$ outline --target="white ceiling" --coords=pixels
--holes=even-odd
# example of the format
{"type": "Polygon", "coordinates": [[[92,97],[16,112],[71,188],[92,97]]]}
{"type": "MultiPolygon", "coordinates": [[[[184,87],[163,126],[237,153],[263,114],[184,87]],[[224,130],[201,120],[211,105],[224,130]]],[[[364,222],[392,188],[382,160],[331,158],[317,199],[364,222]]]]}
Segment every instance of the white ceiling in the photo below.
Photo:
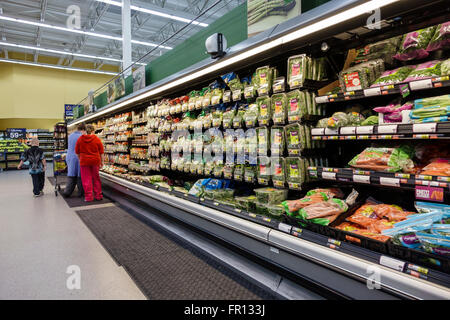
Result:
{"type": "MultiPolygon", "coordinates": [[[[122,57],[122,42],[118,40],[108,39],[92,35],[68,32],[66,24],[69,15],[66,11],[69,6],[74,5],[79,6],[81,13],[81,31],[121,38],[121,7],[116,5],[120,0],[0,0],[0,50],[30,53],[34,55],[34,61],[38,60],[39,54],[59,57],[58,65],[71,67],[75,60],[96,61],[96,68],[100,68],[104,64],[111,64],[120,65],[122,57]],[[21,19],[34,24],[21,23],[17,21],[4,20],[2,17],[21,19]],[[32,49],[36,47],[58,51],[56,52],[40,51],[32,49]],[[89,56],[88,57],[72,56],[71,52],[89,56]],[[103,60],[102,56],[118,60],[118,61],[103,60]],[[29,48],[6,45],[7,44],[26,46],[29,48]],[[54,26],[62,28],[56,30],[54,26]],[[35,24],[41,22],[41,26],[35,24]]],[[[134,62],[154,48],[148,44],[160,44],[165,40],[172,36],[163,46],[168,47],[174,47],[205,27],[197,24],[191,24],[174,36],[173,35],[189,23],[143,11],[132,10],[132,58],[134,62]],[[147,45],[136,44],[136,41],[147,43],[147,45]]],[[[201,13],[217,2],[215,6],[195,21],[204,24],[209,24],[247,0],[183,0],[179,1],[171,0],[132,0],[130,5],[185,19],[193,20],[201,13]]],[[[170,49],[160,47],[140,62],[147,63],[170,49]]]]}

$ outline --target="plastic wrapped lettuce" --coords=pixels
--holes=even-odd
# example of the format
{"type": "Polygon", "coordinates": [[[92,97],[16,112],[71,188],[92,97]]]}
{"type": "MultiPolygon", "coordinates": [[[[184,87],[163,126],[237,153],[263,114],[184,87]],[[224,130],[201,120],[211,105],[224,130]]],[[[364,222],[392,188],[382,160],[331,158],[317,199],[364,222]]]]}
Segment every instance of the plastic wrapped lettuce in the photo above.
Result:
{"type": "Polygon", "coordinates": [[[370,65],[360,64],[347,69],[340,72],[339,76],[340,86],[343,91],[352,91],[365,89],[370,87],[370,80],[371,76],[369,75],[374,72],[369,69],[370,65]]]}
{"type": "Polygon", "coordinates": [[[257,135],[258,147],[257,151],[258,155],[263,156],[264,156],[268,155],[268,151],[270,146],[270,129],[267,127],[260,127],[256,129],[257,131],[257,135]]]}
{"type": "Polygon", "coordinates": [[[256,165],[245,165],[244,170],[244,181],[250,183],[256,183],[257,176],[256,169],[256,165]]]}
{"type": "Polygon", "coordinates": [[[295,90],[290,92],[286,95],[287,99],[288,109],[288,119],[289,123],[300,121],[303,116],[307,114],[307,106],[306,95],[304,91],[295,90]]]}
{"type": "Polygon", "coordinates": [[[429,253],[445,256],[446,257],[450,257],[450,237],[446,237],[444,236],[431,234],[423,232],[417,232],[416,235],[420,242],[421,248],[425,251],[429,253]]]}
{"type": "Polygon", "coordinates": [[[234,163],[227,163],[224,165],[223,172],[223,177],[226,179],[233,179],[234,163]]]}
{"type": "Polygon", "coordinates": [[[233,178],[234,180],[239,181],[243,181],[244,177],[244,165],[242,164],[236,164],[234,169],[233,178]]]}
{"type": "Polygon", "coordinates": [[[279,204],[287,199],[288,191],[287,189],[277,189],[270,187],[266,187],[268,188],[263,188],[255,189],[254,191],[256,195],[258,203],[271,204],[279,204]]]}
{"type": "Polygon", "coordinates": [[[431,40],[428,45],[427,50],[428,51],[434,51],[442,49],[445,49],[450,47],[450,21],[445,23],[444,23],[437,26],[434,34],[431,40]]]}
{"type": "Polygon", "coordinates": [[[437,76],[441,76],[441,63],[443,62],[436,60],[432,61],[430,61],[419,65],[411,72],[405,80],[405,82],[409,82],[419,80],[428,79],[437,76]]]}
{"type": "Polygon", "coordinates": [[[304,127],[297,123],[295,123],[285,127],[285,131],[286,143],[289,155],[299,155],[301,151],[305,149],[306,148],[306,144],[304,127]]]}
{"type": "Polygon", "coordinates": [[[283,205],[279,204],[275,204],[277,205],[268,205],[267,208],[267,216],[273,219],[280,221],[282,221],[285,213],[285,209],[283,205]]]}
{"type": "Polygon", "coordinates": [[[443,61],[441,65],[441,74],[442,76],[449,75],[450,75],[450,59],[446,59],[448,60],[443,61]]]}
{"type": "Polygon", "coordinates": [[[350,161],[349,165],[355,168],[377,171],[388,172],[400,172],[398,171],[408,172],[414,168],[414,162],[411,160],[414,152],[413,148],[406,146],[396,148],[366,148],[363,152],[359,154],[350,161]]]}
{"type": "Polygon", "coordinates": [[[285,186],[286,180],[286,168],[285,159],[280,157],[272,157],[271,159],[272,175],[272,181],[274,186],[279,188],[283,188],[285,186]]]}
{"type": "Polygon", "coordinates": [[[285,140],[284,129],[283,127],[279,127],[273,126],[270,131],[271,153],[273,155],[283,155],[283,154],[285,147],[285,140]]]}
{"type": "Polygon", "coordinates": [[[319,120],[316,126],[318,128],[327,128],[328,124],[329,118],[324,118],[320,120],[319,120]]]}
{"type": "Polygon", "coordinates": [[[256,100],[259,110],[258,122],[260,126],[268,125],[271,118],[272,118],[272,114],[271,99],[268,97],[258,97],[256,100]]]}
{"type": "Polygon", "coordinates": [[[362,121],[360,125],[363,126],[377,125],[379,122],[379,117],[377,116],[371,116],[366,119],[367,120],[362,121]]]}
{"type": "Polygon", "coordinates": [[[244,116],[246,109],[246,107],[242,105],[242,106],[239,107],[233,119],[233,128],[243,128],[243,122],[244,124],[243,117],[244,116]]]}
{"type": "Polygon", "coordinates": [[[286,94],[282,93],[278,94],[274,94],[271,98],[271,103],[273,110],[273,120],[274,124],[285,124],[287,119],[287,116],[288,102],[286,94]]]}
{"type": "Polygon", "coordinates": [[[431,27],[427,28],[408,33],[403,36],[399,51],[394,57],[396,59],[400,61],[408,61],[416,59],[422,59],[428,57],[429,55],[428,51],[426,50],[436,30],[436,25],[431,27]]]}
{"type": "Polygon", "coordinates": [[[308,59],[305,53],[301,55],[291,56],[288,60],[287,82],[291,90],[295,88],[299,88],[302,87],[305,81],[308,77],[308,59]]]}
{"type": "Polygon", "coordinates": [[[378,53],[377,58],[383,57],[384,55],[396,53],[397,51],[401,37],[395,37],[381,41],[375,43],[369,44],[361,48],[357,49],[357,55],[355,60],[362,60],[368,56],[373,57],[378,53]]]}
{"type": "Polygon", "coordinates": [[[347,124],[350,126],[358,126],[365,120],[364,116],[357,112],[350,112],[347,114],[349,123],[347,124]]]}
{"type": "Polygon", "coordinates": [[[429,118],[436,117],[450,116],[450,105],[448,106],[430,106],[424,107],[417,109],[412,110],[410,113],[410,117],[413,119],[429,118]]]}
{"type": "Polygon", "coordinates": [[[336,129],[342,127],[348,126],[350,122],[349,117],[346,113],[342,112],[337,112],[333,114],[332,117],[328,118],[327,127],[331,129],[336,129]]]}
{"type": "Polygon", "coordinates": [[[233,120],[236,114],[236,108],[234,107],[227,107],[227,108],[223,114],[222,117],[222,125],[224,129],[228,129],[233,127],[233,120]]]}
{"type": "Polygon", "coordinates": [[[257,200],[256,196],[248,196],[246,197],[236,197],[235,199],[237,203],[237,207],[248,212],[255,212],[256,210],[256,204],[257,200]]]}
{"type": "Polygon", "coordinates": [[[250,103],[243,117],[244,122],[246,127],[248,128],[252,128],[256,126],[257,124],[259,113],[259,109],[258,104],[254,103],[251,104],[250,103]]]}
{"type": "Polygon", "coordinates": [[[256,77],[258,84],[258,89],[257,87],[258,95],[260,96],[264,96],[269,94],[272,88],[272,71],[270,67],[269,66],[266,66],[256,69],[256,77]]]}
{"type": "Polygon", "coordinates": [[[418,99],[414,101],[414,108],[417,109],[425,107],[434,106],[446,106],[450,105],[450,95],[444,95],[440,96],[432,97],[428,98],[418,99]]]}
{"type": "Polygon", "coordinates": [[[393,70],[387,71],[386,71],[375,81],[371,87],[376,87],[389,85],[401,83],[405,82],[405,79],[414,71],[415,67],[416,66],[405,66],[393,70]]]}
{"type": "Polygon", "coordinates": [[[287,180],[290,189],[301,189],[302,184],[305,182],[306,176],[306,161],[299,157],[289,157],[285,159],[285,164],[287,180]]]}
{"type": "Polygon", "coordinates": [[[268,185],[271,179],[271,169],[270,158],[266,156],[260,156],[262,157],[258,157],[257,180],[260,185],[268,185]]]}

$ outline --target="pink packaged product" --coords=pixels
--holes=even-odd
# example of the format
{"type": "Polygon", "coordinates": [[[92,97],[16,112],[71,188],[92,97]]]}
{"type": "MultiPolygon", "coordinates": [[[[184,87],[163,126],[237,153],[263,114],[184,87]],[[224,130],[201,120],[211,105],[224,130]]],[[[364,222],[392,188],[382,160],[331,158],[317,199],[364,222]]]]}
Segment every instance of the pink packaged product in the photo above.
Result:
{"type": "Polygon", "coordinates": [[[427,51],[434,51],[450,47],[450,21],[439,25],[438,24],[436,31],[427,48],[427,51]]]}
{"type": "Polygon", "coordinates": [[[401,43],[399,52],[393,57],[400,61],[408,61],[416,59],[422,59],[428,57],[429,55],[427,48],[436,31],[436,26],[427,28],[421,29],[404,35],[401,43]]]}
{"type": "Polygon", "coordinates": [[[405,110],[409,110],[413,109],[414,105],[413,102],[408,102],[402,105],[400,104],[391,104],[387,106],[374,108],[373,110],[376,112],[384,114],[383,115],[383,121],[386,123],[395,123],[402,122],[403,120],[402,111],[405,110]]]}
{"type": "Polygon", "coordinates": [[[416,66],[415,70],[412,71],[405,80],[404,82],[409,82],[419,80],[427,79],[438,76],[441,76],[441,65],[442,61],[436,60],[432,61],[429,61],[416,66]]]}

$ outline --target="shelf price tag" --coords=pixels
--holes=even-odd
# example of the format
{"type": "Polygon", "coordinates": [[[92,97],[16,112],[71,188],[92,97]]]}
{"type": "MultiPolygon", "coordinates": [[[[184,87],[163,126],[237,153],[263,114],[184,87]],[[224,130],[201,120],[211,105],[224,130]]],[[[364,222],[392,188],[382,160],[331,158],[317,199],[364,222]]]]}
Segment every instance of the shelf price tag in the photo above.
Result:
{"type": "Polygon", "coordinates": [[[437,123],[423,123],[421,124],[413,124],[413,132],[416,133],[435,133],[437,129],[437,123]]]}
{"type": "Polygon", "coordinates": [[[353,175],[353,181],[359,183],[371,184],[370,183],[370,176],[362,175],[353,175]]]}
{"type": "Polygon", "coordinates": [[[339,130],[337,129],[333,129],[325,128],[325,135],[339,135],[339,130]]]}
{"type": "Polygon", "coordinates": [[[389,186],[400,187],[400,179],[396,178],[392,178],[380,177],[380,184],[385,186],[389,186]]]}
{"type": "Polygon", "coordinates": [[[352,135],[356,134],[356,127],[343,127],[341,128],[340,129],[340,134],[345,135],[352,135]]]}
{"type": "Polygon", "coordinates": [[[313,128],[311,131],[311,135],[314,136],[320,136],[325,134],[325,128],[313,128]]]}
{"type": "Polygon", "coordinates": [[[410,82],[410,87],[411,91],[433,88],[433,86],[432,79],[425,79],[427,80],[422,80],[410,82]]]}
{"type": "Polygon", "coordinates": [[[317,104],[328,103],[329,101],[329,100],[328,96],[318,96],[320,97],[316,97],[315,100],[317,104]]]}
{"type": "Polygon", "coordinates": [[[405,262],[398,260],[382,255],[379,262],[380,264],[389,268],[402,272],[405,266],[405,262]]]}
{"type": "Polygon", "coordinates": [[[393,133],[397,133],[398,126],[396,125],[382,125],[378,126],[378,133],[383,134],[381,133],[388,134],[393,133]]]}
{"type": "Polygon", "coordinates": [[[332,172],[322,172],[322,178],[328,180],[336,180],[336,173],[332,172]]]}
{"type": "Polygon", "coordinates": [[[365,89],[364,92],[364,96],[369,97],[373,96],[377,96],[381,95],[381,89],[380,87],[376,87],[376,88],[365,89]]]}
{"type": "Polygon", "coordinates": [[[373,126],[360,126],[362,127],[357,127],[357,134],[373,134],[374,128],[373,126]]]}
{"type": "Polygon", "coordinates": [[[290,234],[292,229],[292,227],[291,226],[280,222],[278,226],[278,228],[279,230],[290,234]]]}

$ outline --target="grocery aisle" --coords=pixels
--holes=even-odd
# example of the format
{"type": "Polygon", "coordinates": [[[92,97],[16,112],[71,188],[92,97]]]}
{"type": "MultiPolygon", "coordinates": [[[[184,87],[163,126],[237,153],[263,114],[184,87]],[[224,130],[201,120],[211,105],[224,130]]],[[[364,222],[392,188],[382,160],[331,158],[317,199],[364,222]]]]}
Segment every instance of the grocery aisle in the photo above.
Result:
{"type": "MultiPolygon", "coordinates": [[[[33,198],[31,180],[26,169],[21,171],[0,172],[0,299],[146,299],[122,267],[118,266],[76,214],[74,208],[69,208],[60,196],[55,197],[51,184],[46,179],[45,196],[38,198],[33,198]],[[66,272],[70,265],[79,265],[81,273],[81,289],[68,290],[66,283],[69,276],[66,272]]],[[[51,171],[47,171],[47,176],[52,175],[51,171]]]]}

